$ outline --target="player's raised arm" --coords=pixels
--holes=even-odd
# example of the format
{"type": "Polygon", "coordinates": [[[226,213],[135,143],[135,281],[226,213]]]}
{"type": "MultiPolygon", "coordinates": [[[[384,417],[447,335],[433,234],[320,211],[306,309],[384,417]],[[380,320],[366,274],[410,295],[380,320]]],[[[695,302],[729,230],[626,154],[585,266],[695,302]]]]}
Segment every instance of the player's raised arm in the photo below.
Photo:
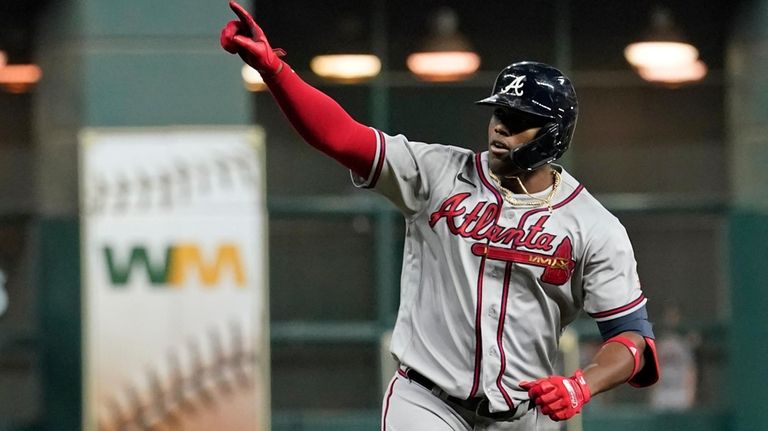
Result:
{"type": "Polygon", "coordinates": [[[259,71],[282,110],[293,126],[308,143],[336,160],[360,176],[366,177],[371,169],[376,151],[376,131],[354,120],[341,106],[328,96],[303,81],[280,57],[286,54],[282,49],[272,49],[263,31],[248,12],[232,0],[229,5],[240,19],[228,22],[221,32],[221,45],[228,52],[239,55],[247,64],[259,71]]]}

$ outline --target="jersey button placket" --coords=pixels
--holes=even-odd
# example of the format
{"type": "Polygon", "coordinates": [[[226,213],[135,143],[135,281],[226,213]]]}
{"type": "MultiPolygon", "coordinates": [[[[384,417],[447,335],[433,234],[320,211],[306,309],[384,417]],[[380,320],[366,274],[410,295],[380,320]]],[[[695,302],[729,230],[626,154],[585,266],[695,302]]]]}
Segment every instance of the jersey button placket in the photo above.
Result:
{"type": "MultiPolygon", "coordinates": [[[[500,394],[496,385],[496,379],[500,372],[501,368],[500,360],[501,356],[499,349],[497,337],[501,306],[500,302],[502,294],[507,263],[499,260],[489,259],[484,273],[485,285],[483,293],[483,301],[487,306],[482,321],[482,342],[484,346],[484,357],[482,361],[482,379],[481,383],[484,392],[488,398],[498,398],[500,394]]],[[[504,201],[499,198],[501,210],[495,223],[501,228],[506,228],[515,225],[514,220],[517,215],[512,207],[505,205],[504,201]]],[[[488,245],[494,247],[509,247],[509,244],[501,243],[496,243],[489,241],[488,245]]]]}
{"type": "Polygon", "coordinates": [[[483,293],[484,311],[482,319],[483,330],[482,341],[484,347],[483,351],[484,357],[482,361],[482,379],[481,383],[483,390],[487,397],[497,397],[496,386],[495,382],[500,370],[500,360],[501,355],[498,347],[497,334],[501,307],[500,300],[503,287],[503,266],[495,265],[492,267],[487,268],[485,288],[483,293]]]}

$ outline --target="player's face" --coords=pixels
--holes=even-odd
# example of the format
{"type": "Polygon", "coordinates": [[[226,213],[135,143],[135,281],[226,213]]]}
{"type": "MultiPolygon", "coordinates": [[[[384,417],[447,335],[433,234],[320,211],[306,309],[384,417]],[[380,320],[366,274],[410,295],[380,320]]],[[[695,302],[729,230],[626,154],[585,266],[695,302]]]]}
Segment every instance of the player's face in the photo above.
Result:
{"type": "Polygon", "coordinates": [[[502,175],[514,175],[514,172],[510,173],[512,164],[509,160],[510,153],[516,148],[533,139],[541,128],[541,126],[532,120],[517,116],[509,111],[502,108],[497,108],[491,118],[488,129],[489,155],[489,166],[492,172],[502,175]]]}

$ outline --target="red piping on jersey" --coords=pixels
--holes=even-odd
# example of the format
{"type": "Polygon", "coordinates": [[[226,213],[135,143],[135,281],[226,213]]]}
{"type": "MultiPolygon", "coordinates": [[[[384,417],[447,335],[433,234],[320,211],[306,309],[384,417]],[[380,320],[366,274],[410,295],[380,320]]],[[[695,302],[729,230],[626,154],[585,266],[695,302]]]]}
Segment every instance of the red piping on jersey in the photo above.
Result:
{"type": "Polygon", "coordinates": [[[477,301],[475,321],[475,335],[476,339],[473,383],[468,398],[474,398],[477,392],[479,385],[480,369],[482,357],[482,335],[481,326],[482,304],[483,280],[483,274],[486,260],[485,255],[481,260],[478,273],[477,292],[477,301]]]}
{"type": "Polygon", "coordinates": [[[390,399],[393,394],[393,390],[395,382],[396,382],[397,378],[393,378],[390,384],[388,389],[388,393],[386,397],[382,416],[381,427],[381,431],[386,431],[386,421],[390,404],[390,399]]]}
{"type": "Polygon", "coordinates": [[[501,303],[501,308],[498,325],[497,334],[497,345],[499,349],[500,357],[500,370],[496,380],[496,384],[510,409],[514,409],[514,403],[502,384],[502,380],[506,367],[506,356],[503,345],[503,332],[506,313],[508,295],[512,264],[507,262],[505,273],[501,303]]]}
{"type": "MultiPolygon", "coordinates": [[[[489,189],[496,197],[498,202],[501,206],[502,198],[500,192],[493,186],[484,173],[482,164],[481,153],[476,153],[476,168],[478,172],[480,178],[485,187],[489,189]]],[[[501,207],[500,205],[496,220],[498,222],[501,207]]]]}
{"type": "Polygon", "coordinates": [[[600,312],[594,313],[589,313],[590,316],[594,318],[600,318],[609,316],[615,314],[617,314],[630,309],[640,304],[645,298],[644,294],[641,293],[639,297],[628,304],[623,306],[608,310],[600,312]]]}
{"type": "MultiPolygon", "coordinates": [[[[482,357],[482,332],[481,327],[482,305],[483,281],[483,275],[487,256],[482,256],[478,272],[477,291],[477,300],[475,324],[475,336],[476,338],[474,371],[472,387],[470,392],[468,398],[473,398],[477,393],[479,385],[482,357]]],[[[495,223],[498,224],[499,218],[501,213],[502,199],[500,192],[493,187],[485,176],[483,170],[481,154],[477,153],[475,157],[476,169],[481,180],[485,187],[489,189],[494,195],[497,201],[497,208],[495,218],[495,223]]]]}
{"type": "MultiPolygon", "coordinates": [[[[577,188],[565,199],[557,204],[552,206],[552,210],[557,209],[569,203],[584,189],[583,185],[579,184],[577,188]]],[[[536,208],[538,209],[533,209],[523,214],[518,224],[518,229],[523,229],[528,217],[534,214],[545,211],[550,210],[547,208],[536,208]]]]}
{"type": "Polygon", "coordinates": [[[371,188],[375,187],[381,173],[385,158],[386,152],[386,147],[385,143],[384,134],[380,130],[376,129],[376,131],[378,138],[379,157],[376,164],[374,172],[369,184],[365,188],[371,188]]]}

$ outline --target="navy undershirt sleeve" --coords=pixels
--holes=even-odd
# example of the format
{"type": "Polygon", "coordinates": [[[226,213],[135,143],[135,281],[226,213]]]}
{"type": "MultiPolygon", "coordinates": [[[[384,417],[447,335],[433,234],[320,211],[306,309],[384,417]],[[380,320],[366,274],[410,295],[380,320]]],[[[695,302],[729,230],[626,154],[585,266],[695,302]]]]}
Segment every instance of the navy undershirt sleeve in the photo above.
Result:
{"type": "Polygon", "coordinates": [[[621,333],[629,331],[636,332],[645,337],[655,338],[652,328],[652,324],[648,320],[648,315],[645,306],[627,315],[601,322],[597,322],[599,330],[603,339],[606,340],[621,333]]]}

